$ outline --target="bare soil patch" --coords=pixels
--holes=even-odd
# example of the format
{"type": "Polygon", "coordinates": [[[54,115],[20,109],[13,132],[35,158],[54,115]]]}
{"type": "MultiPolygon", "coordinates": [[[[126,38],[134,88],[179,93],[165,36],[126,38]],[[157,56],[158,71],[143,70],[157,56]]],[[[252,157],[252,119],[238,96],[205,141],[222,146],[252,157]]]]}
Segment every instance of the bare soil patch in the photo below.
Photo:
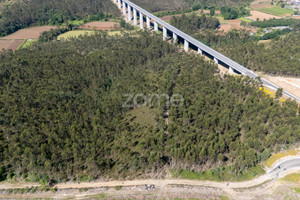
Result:
{"type": "Polygon", "coordinates": [[[1,38],[2,39],[36,39],[40,36],[42,32],[47,31],[51,31],[49,30],[54,29],[57,27],[53,26],[41,26],[37,27],[34,27],[30,28],[22,29],[12,34],[1,38]]]}
{"type": "Polygon", "coordinates": [[[294,95],[300,98],[300,78],[296,78],[284,77],[278,76],[262,75],[265,79],[270,81],[271,82],[275,84],[279,87],[284,89],[284,90],[289,92],[294,95]]]}
{"type": "Polygon", "coordinates": [[[300,19],[300,15],[296,15],[298,16],[293,16],[290,18],[296,19],[300,19]]]}
{"type": "Polygon", "coordinates": [[[253,20],[255,20],[259,19],[261,21],[265,19],[268,20],[274,18],[279,19],[280,17],[274,15],[268,14],[262,12],[251,10],[253,11],[250,11],[251,16],[247,17],[253,20]]]}
{"type": "Polygon", "coordinates": [[[7,49],[12,49],[13,51],[17,49],[23,42],[22,38],[21,40],[0,40],[0,51],[2,51],[4,49],[9,50],[7,49]]]}
{"type": "Polygon", "coordinates": [[[88,23],[87,23],[79,27],[81,29],[85,29],[102,30],[111,30],[120,29],[120,27],[119,23],[115,22],[90,22],[88,23]]]}
{"type": "Polygon", "coordinates": [[[226,32],[224,33],[228,32],[231,29],[235,29],[239,30],[244,29],[251,32],[255,32],[259,29],[255,27],[247,27],[241,26],[241,20],[237,19],[233,19],[235,20],[227,20],[225,21],[229,24],[221,24],[219,29],[217,30],[222,31],[226,32]]]}

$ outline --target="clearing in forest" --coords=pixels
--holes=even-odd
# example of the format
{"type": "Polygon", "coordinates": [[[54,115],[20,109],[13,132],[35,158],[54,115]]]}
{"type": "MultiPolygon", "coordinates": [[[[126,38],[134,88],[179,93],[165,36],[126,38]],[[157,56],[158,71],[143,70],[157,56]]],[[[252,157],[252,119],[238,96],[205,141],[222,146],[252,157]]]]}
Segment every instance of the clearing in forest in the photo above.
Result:
{"type": "Polygon", "coordinates": [[[87,30],[73,30],[75,31],[70,31],[62,34],[58,36],[58,40],[64,39],[68,39],[85,35],[90,35],[95,34],[95,31],[87,30]]]}

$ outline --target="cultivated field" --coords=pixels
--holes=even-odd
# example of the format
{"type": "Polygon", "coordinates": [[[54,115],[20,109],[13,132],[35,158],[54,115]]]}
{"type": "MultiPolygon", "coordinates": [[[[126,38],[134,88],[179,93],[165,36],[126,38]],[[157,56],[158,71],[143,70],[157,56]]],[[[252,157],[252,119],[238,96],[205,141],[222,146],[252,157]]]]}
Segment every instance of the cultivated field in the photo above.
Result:
{"type": "Polygon", "coordinates": [[[2,51],[4,49],[12,49],[13,51],[17,49],[23,42],[22,38],[21,40],[0,40],[0,51],[2,51]]]}
{"type": "Polygon", "coordinates": [[[95,31],[81,30],[77,30],[73,31],[70,31],[65,33],[58,36],[58,40],[64,39],[68,39],[85,35],[90,35],[95,34],[95,31]]]}
{"type": "Polygon", "coordinates": [[[90,22],[88,23],[87,23],[79,27],[81,29],[85,29],[102,30],[111,30],[120,29],[120,27],[119,23],[115,22],[90,22]]]}
{"type": "Polygon", "coordinates": [[[49,31],[56,28],[55,26],[40,26],[38,27],[34,27],[30,28],[22,29],[12,34],[1,38],[2,39],[34,39],[38,38],[41,34],[41,33],[45,31],[49,31]]]}
{"type": "Polygon", "coordinates": [[[281,17],[287,16],[291,16],[294,12],[294,11],[289,9],[277,7],[275,6],[273,7],[266,7],[258,9],[256,10],[258,11],[269,14],[281,17]]]}
{"type": "Polygon", "coordinates": [[[280,17],[273,15],[257,11],[254,10],[250,11],[251,16],[247,17],[253,20],[255,20],[259,19],[261,21],[265,19],[266,20],[273,19],[271,18],[276,18],[276,19],[280,18],[280,17]]]}

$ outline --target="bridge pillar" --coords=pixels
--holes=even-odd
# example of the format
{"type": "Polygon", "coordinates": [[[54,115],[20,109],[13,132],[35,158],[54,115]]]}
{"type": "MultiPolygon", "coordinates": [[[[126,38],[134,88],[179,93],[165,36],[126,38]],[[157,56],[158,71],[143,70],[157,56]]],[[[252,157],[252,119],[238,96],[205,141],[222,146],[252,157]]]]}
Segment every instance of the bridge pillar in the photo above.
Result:
{"type": "Polygon", "coordinates": [[[123,15],[126,15],[126,5],[124,1],[123,1],[122,5],[123,9],[123,15]]]}
{"type": "Polygon", "coordinates": [[[232,67],[229,67],[229,74],[234,74],[234,71],[232,67]]]}
{"type": "Polygon", "coordinates": [[[186,40],[184,40],[184,49],[187,53],[189,49],[189,42],[186,40]]]}
{"type": "Polygon", "coordinates": [[[147,29],[150,30],[151,28],[150,23],[150,19],[147,15],[146,17],[147,29]]]}
{"type": "Polygon", "coordinates": [[[131,11],[131,7],[128,3],[128,21],[131,21],[132,19],[131,11]]]}
{"type": "Polygon", "coordinates": [[[174,32],[173,34],[173,44],[176,44],[178,39],[176,34],[174,32]]]}
{"type": "Polygon", "coordinates": [[[136,27],[137,23],[137,13],[136,9],[133,8],[133,12],[134,24],[136,27]]]}
{"type": "Polygon", "coordinates": [[[198,49],[198,54],[203,55],[203,51],[199,48],[198,49]]]}
{"type": "Polygon", "coordinates": [[[219,63],[218,59],[214,58],[214,60],[215,64],[219,64],[219,63]]]}
{"type": "Polygon", "coordinates": [[[167,30],[164,26],[163,29],[163,41],[167,40],[167,30]]]}
{"type": "Polygon", "coordinates": [[[118,8],[121,9],[121,0],[117,0],[118,2],[118,8]]]}
{"type": "Polygon", "coordinates": [[[158,24],[155,20],[154,22],[154,29],[157,34],[158,32],[158,24]]]}
{"type": "Polygon", "coordinates": [[[143,29],[144,27],[143,15],[140,11],[139,15],[140,19],[140,29],[143,29]]]}

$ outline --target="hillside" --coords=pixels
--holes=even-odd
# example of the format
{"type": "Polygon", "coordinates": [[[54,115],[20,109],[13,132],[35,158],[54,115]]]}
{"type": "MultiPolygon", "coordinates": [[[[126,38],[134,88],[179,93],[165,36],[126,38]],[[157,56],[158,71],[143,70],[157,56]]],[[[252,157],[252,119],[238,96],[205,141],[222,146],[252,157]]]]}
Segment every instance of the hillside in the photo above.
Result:
{"type": "Polygon", "coordinates": [[[215,7],[220,8],[224,6],[232,7],[236,7],[239,8],[244,6],[249,5],[252,0],[207,0],[155,0],[132,0],[132,2],[133,2],[147,10],[151,12],[163,11],[165,10],[169,11],[186,9],[190,8],[197,9],[203,8],[201,9],[206,9],[211,7],[215,7]]]}
{"type": "MultiPolygon", "coordinates": [[[[195,38],[213,48],[237,62],[252,70],[262,72],[273,75],[296,76],[300,76],[300,67],[299,63],[300,55],[300,33],[299,25],[295,22],[293,31],[287,30],[287,32],[278,30],[264,35],[263,37],[259,36],[251,36],[249,32],[242,30],[241,31],[233,30],[227,33],[219,34],[219,33],[209,29],[206,25],[204,30],[201,26],[197,26],[197,20],[199,25],[201,24],[201,20],[206,18],[193,15],[183,15],[179,17],[173,17],[169,23],[191,35],[195,38]],[[263,43],[258,40],[266,40],[267,36],[271,38],[269,41],[263,43]],[[281,32],[282,33],[286,34],[280,37],[281,32]]],[[[217,25],[217,18],[207,18],[202,24],[217,25]]],[[[277,20],[266,20],[256,24],[263,25],[270,23],[277,20]]],[[[290,21],[283,21],[286,23],[290,21]]]]}
{"type": "Polygon", "coordinates": [[[126,177],[143,177],[156,173],[158,178],[164,176],[167,169],[183,169],[201,171],[205,169],[220,168],[214,171],[214,175],[222,178],[225,167],[231,180],[246,172],[263,160],[267,159],[273,151],[298,142],[300,131],[296,103],[288,101],[282,104],[277,100],[270,98],[260,91],[257,84],[245,77],[220,76],[217,67],[199,57],[180,52],[170,44],[145,32],[140,32],[132,35],[110,37],[105,34],[81,37],[66,41],[52,41],[45,43],[38,42],[28,48],[17,50],[14,54],[7,52],[0,54],[0,82],[1,122],[2,130],[0,134],[1,152],[0,156],[1,174],[2,179],[13,177],[26,177],[30,181],[55,179],[59,180],[90,179],[102,177],[120,179],[126,177]],[[171,104],[168,108],[165,98],[152,98],[147,106],[138,107],[145,102],[138,94],[151,95],[158,94],[178,97],[182,96],[184,101],[171,104]],[[141,98],[135,98],[136,103],[131,99],[125,104],[128,96],[137,97],[141,98]]]}
{"type": "Polygon", "coordinates": [[[97,20],[105,18],[107,16],[119,16],[120,13],[117,7],[113,4],[111,0],[85,0],[87,1],[79,0],[30,0],[28,1],[16,1],[3,8],[0,11],[2,18],[0,18],[0,36],[4,36],[14,32],[20,29],[34,25],[60,25],[70,20],[89,19],[97,20]]]}

